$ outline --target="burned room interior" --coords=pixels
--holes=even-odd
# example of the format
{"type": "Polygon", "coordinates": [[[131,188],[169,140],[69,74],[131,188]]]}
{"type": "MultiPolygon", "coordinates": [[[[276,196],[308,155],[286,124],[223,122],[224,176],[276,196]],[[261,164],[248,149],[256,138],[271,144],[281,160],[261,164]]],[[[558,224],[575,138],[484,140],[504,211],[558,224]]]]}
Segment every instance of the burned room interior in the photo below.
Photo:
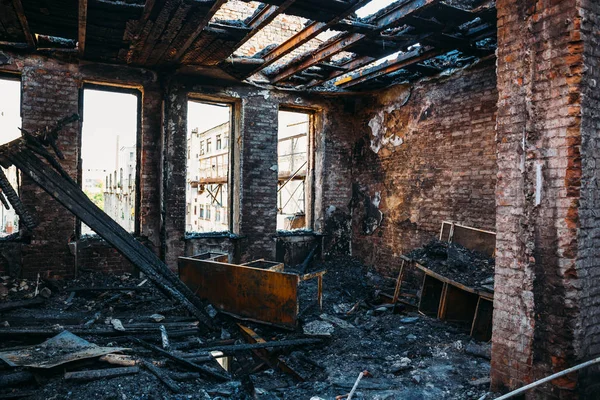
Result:
{"type": "Polygon", "coordinates": [[[594,399],[600,399],[600,96],[600,3],[589,0],[0,0],[0,399],[594,399]]]}

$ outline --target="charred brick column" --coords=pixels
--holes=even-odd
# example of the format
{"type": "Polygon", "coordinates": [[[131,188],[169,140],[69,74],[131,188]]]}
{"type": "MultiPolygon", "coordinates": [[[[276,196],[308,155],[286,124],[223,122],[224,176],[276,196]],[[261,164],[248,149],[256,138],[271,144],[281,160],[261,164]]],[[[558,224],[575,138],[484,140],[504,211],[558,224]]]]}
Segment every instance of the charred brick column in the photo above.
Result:
{"type": "MultiPolygon", "coordinates": [[[[512,389],[574,365],[598,353],[598,308],[600,293],[597,241],[595,231],[598,196],[595,158],[597,133],[590,128],[597,125],[597,94],[588,96],[586,87],[595,82],[591,75],[599,73],[585,53],[594,54],[592,35],[599,30],[588,25],[596,23],[582,17],[592,2],[564,1],[501,0],[497,2],[498,16],[498,90],[499,94],[497,128],[498,178],[496,191],[497,213],[497,246],[492,357],[492,388],[501,390],[512,389]]],[[[574,373],[540,389],[543,398],[575,398],[587,389],[574,373]]]]}
{"type": "Polygon", "coordinates": [[[278,161],[277,157],[278,119],[278,104],[274,100],[266,99],[263,95],[251,93],[242,100],[241,119],[241,137],[237,141],[239,145],[239,164],[238,169],[241,175],[239,192],[240,198],[239,232],[244,238],[241,244],[241,257],[243,261],[259,258],[274,259],[275,255],[275,242],[274,237],[276,231],[278,161]]]}
{"type": "Polygon", "coordinates": [[[165,95],[164,108],[162,181],[162,223],[161,227],[162,247],[162,254],[167,265],[172,269],[177,269],[177,257],[184,255],[185,243],[184,238],[185,234],[186,180],[187,128],[187,93],[183,87],[177,84],[170,84],[165,95]]]}
{"type": "Polygon", "coordinates": [[[148,239],[153,249],[158,253],[160,246],[160,195],[161,191],[160,182],[161,139],[162,113],[162,90],[158,87],[144,87],[142,98],[142,147],[140,163],[141,167],[140,188],[140,234],[148,239]]]}
{"type": "MultiPolygon", "coordinates": [[[[39,271],[41,277],[71,277],[74,272],[74,258],[68,247],[68,242],[74,233],[75,217],[28,178],[23,176],[21,188],[23,202],[41,223],[32,232],[31,245],[24,246],[22,252],[22,276],[34,279],[39,271]]],[[[49,60],[44,62],[34,59],[22,69],[22,120],[23,128],[31,132],[53,125],[62,118],[78,112],[79,92],[79,85],[76,66],[63,64],[49,60]]],[[[60,133],[58,143],[65,156],[65,160],[61,161],[61,166],[76,180],[79,154],[79,123],[73,123],[65,127],[60,133]]]]}

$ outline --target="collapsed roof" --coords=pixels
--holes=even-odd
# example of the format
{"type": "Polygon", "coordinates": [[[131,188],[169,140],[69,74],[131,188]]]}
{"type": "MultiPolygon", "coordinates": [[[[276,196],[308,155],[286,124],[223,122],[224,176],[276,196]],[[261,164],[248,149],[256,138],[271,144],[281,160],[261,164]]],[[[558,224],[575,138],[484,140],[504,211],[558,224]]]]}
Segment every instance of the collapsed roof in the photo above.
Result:
{"type": "Polygon", "coordinates": [[[369,4],[371,0],[268,0],[261,3],[245,1],[254,5],[252,13],[243,19],[228,20],[222,10],[228,6],[228,0],[1,0],[0,5],[0,47],[28,53],[43,53],[59,57],[134,66],[192,74],[211,74],[241,81],[248,80],[279,87],[306,90],[365,90],[439,74],[445,70],[463,66],[494,53],[496,45],[496,13],[494,0],[399,0],[365,18],[357,18],[356,11],[369,4]],[[282,15],[306,22],[296,33],[280,43],[273,43],[250,55],[238,51],[282,15]]]}

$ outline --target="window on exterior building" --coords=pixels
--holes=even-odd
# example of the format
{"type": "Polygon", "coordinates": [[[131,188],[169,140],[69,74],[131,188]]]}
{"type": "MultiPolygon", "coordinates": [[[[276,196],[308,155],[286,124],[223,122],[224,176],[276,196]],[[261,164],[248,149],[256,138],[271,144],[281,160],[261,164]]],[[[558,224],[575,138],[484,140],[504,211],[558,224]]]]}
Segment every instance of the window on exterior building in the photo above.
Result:
{"type": "Polygon", "coordinates": [[[230,231],[231,216],[225,212],[229,209],[230,198],[229,194],[230,172],[230,144],[232,106],[224,103],[205,102],[191,99],[188,103],[188,150],[200,156],[187,161],[186,204],[201,203],[199,215],[186,215],[186,225],[189,233],[216,232],[225,232],[230,231]]]}
{"type": "MultiPolygon", "coordinates": [[[[83,118],[81,144],[82,172],[82,189],[91,200],[126,230],[132,233],[136,231],[136,218],[137,212],[136,201],[137,179],[138,175],[136,158],[138,142],[138,128],[139,110],[138,106],[139,92],[125,89],[118,91],[113,88],[90,85],[83,88],[83,118]],[[109,186],[105,186],[108,179],[109,186]]],[[[81,234],[93,234],[92,230],[82,223],[81,234]]]]}
{"type": "Polygon", "coordinates": [[[311,125],[311,114],[302,112],[280,110],[278,117],[278,178],[277,201],[277,230],[291,230],[306,229],[310,226],[306,216],[307,194],[307,172],[309,168],[309,141],[311,125]]]}
{"type": "MultiPolygon", "coordinates": [[[[21,103],[21,85],[18,77],[6,76],[0,76],[0,145],[7,143],[20,137],[21,134],[18,128],[21,127],[20,105],[21,103]]],[[[5,237],[17,232],[19,227],[19,219],[12,206],[7,208],[0,202],[0,237],[5,237]]],[[[12,166],[7,169],[0,168],[13,188],[18,194],[19,188],[19,173],[16,167],[12,166]]],[[[0,196],[5,196],[1,193],[0,196]]]]}

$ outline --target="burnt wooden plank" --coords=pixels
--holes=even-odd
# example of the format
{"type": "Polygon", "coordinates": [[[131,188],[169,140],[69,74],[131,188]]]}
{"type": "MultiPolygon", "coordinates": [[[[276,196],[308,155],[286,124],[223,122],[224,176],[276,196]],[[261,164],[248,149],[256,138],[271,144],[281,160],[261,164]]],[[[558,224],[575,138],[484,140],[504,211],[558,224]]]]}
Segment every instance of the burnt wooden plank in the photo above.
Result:
{"type": "Polygon", "coordinates": [[[13,0],[13,6],[18,18],[22,28],[26,41],[32,48],[35,47],[35,42],[31,33],[29,26],[21,0],[13,0]]]}
{"type": "Polygon", "coordinates": [[[179,61],[184,55],[200,35],[205,28],[208,24],[210,20],[222,5],[226,3],[227,0],[216,0],[213,5],[209,10],[204,16],[196,22],[196,27],[180,48],[177,51],[174,57],[173,56],[173,61],[179,61]]]}
{"type": "Polygon", "coordinates": [[[255,69],[245,77],[249,76],[267,67],[320,34],[339,22],[368,2],[368,0],[358,0],[354,2],[342,12],[338,14],[327,22],[322,22],[314,21],[299,32],[263,56],[264,62],[260,67],[255,69]]]}
{"type": "Polygon", "coordinates": [[[184,21],[192,8],[192,6],[185,3],[182,3],[173,15],[165,29],[157,40],[153,49],[146,59],[140,60],[142,64],[156,65],[163,56],[181,29],[184,21]]]}
{"type": "Polygon", "coordinates": [[[83,57],[85,53],[85,46],[87,30],[88,0],[79,0],[78,25],[78,48],[79,56],[83,57]]]}
{"type": "Polygon", "coordinates": [[[178,262],[180,278],[189,288],[221,311],[233,314],[243,318],[247,318],[282,326],[295,327],[298,310],[297,294],[298,276],[293,274],[235,265],[181,257],[178,262]]]}

